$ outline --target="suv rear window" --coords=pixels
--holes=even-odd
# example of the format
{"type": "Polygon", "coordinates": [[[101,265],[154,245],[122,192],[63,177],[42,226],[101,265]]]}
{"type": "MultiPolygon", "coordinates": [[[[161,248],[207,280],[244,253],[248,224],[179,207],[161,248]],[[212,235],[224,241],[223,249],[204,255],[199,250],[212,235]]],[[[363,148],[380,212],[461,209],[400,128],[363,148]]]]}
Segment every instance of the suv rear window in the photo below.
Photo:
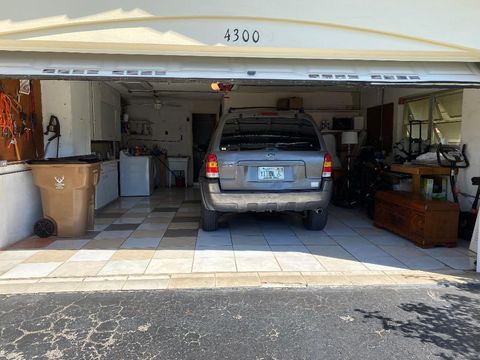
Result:
{"type": "Polygon", "coordinates": [[[290,150],[305,151],[320,150],[320,145],[318,137],[314,127],[311,121],[307,119],[298,119],[275,117],[244,117],[226,120],[223,130],[220,145],[220,150],[227,151],[256,150],[275,148],[283,150],[290,150]]]}

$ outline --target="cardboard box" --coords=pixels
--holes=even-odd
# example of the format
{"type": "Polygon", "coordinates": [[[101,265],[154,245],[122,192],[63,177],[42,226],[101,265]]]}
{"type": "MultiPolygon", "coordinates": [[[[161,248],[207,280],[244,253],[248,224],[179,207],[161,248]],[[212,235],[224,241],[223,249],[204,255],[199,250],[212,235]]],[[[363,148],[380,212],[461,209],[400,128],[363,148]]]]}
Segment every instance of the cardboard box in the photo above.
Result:
{"type": "Polygon", "coordinates": [[[426,177],[422,178],[422,193],[426,199],[431,200],[442,200],[447,201],[447,190],[448,182],[446,177],[436,177],[426,177]]]}
{"type": "Polygon", "coordinates": [[[289,98],[281,98],[277,100],[277,108],[280,110],[299,110],[303,108],[303,99],[299,97],[291,97],[289,98]]]}
{"type": "Polygon", "coordinates": [[[303,108],[303,99],[299,97],[293,97],[289,98],[289,108],[292,109],[298,110],[303,108]]]}
{"type": "Polygon", "coordinates": [[[289,108],[289,99],[287,98],[281,98],[277,100],[277,109],[280,110],[288,110],[289,108]]]}

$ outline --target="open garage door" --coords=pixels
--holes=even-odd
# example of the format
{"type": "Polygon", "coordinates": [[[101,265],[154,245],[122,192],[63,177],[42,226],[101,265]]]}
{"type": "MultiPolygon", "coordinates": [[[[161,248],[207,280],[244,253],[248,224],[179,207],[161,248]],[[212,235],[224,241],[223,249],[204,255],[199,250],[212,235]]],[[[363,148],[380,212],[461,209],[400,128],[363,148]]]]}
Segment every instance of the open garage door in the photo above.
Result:
{"type": "Polygon", "coordinates": [[[322,60],[239,58],[201,57],[181,56],[156,56],[52,53],[24,52],[2,52],[0,59],[0,76],[7,78],[76,79],[123,79],[130,78],[150,80],[192,79],[233,80],[242,82],[269,81],[281,81],[316,84],[351,84],[427,86],[447,86],[480,87],[480,69],[477,63],[447,62],[406,62],[384,61],[322,60]]]}

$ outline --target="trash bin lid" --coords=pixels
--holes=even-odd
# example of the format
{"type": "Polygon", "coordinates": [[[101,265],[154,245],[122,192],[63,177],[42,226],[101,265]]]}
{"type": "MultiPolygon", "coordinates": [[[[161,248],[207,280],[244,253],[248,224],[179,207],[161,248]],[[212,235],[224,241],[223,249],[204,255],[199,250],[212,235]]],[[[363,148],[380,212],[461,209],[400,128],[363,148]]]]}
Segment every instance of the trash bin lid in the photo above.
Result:
{"type": "Polygon", "coordinates": [[[80,156],[75,156],[55,158],[50,158],[39,160],[30,160],[26,162],[29,164],[88,164],[102,161],[95,155],[82,155],[80,156]]]}

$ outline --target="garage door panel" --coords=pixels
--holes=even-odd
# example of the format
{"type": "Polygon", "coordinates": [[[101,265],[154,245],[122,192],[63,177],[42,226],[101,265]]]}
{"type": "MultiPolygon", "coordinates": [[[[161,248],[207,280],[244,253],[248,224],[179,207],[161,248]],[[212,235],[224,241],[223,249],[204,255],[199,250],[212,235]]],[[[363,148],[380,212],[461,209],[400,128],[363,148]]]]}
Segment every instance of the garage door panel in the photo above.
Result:
{"type": "Polygon", "coordinates": [[[480,84],[480,71],[476,63],[460,63],[369,61],[278,59],[226,58],[163,56],[79,54],[56,53],[0,52],[0,75],[4,77],[35,77],[45,79],[173,79],[201,79],[232,80],[250,82],[266,80],[280,80],[306,82],[322,84],[327,83],[357,83],[402,85],[441,84],[476,85],[480,84]]]}

